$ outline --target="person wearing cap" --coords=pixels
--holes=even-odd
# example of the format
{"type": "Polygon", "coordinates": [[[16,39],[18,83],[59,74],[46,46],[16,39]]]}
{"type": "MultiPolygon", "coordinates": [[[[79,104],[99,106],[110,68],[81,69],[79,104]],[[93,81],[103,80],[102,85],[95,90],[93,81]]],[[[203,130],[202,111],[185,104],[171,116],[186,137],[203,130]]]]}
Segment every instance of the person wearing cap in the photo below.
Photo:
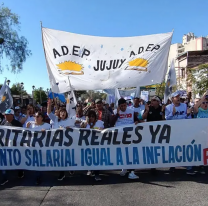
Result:
{"type": "MultiPolygon", "coordinates": [[[[161,101],[160,97],[156,96],[154,96],[151,100],[151,101],[150,105],[146,104],[145,107],[145,111],[143,115],[142,114],[142,119],[145,120],[145,118],[147,122],[156,121],[161,121],[165,119],[164,113],[165,109],[165,108],[161,106],[161,101]]],[[[152,168],[151,171],[153,175],[157,172],[155,168],[152,168]]]]}
{"type": "Polygon", "coordinates": [[[25,115],[21,113],[21,108],[18,106],[16,106],[14,110],[14,118],[22,124],[23,124],[23,123],[22,119],[26,117],[25,115]]]}
{"type": "MultiPolygon", "coordinates": [[[[180,101],[180,97],[181,95],[180,91],[177,91],[171,94],[171,96],[172,104],[166,106],[165,111],[165,116],[166,120],[170,120],[185,119],[191,118],[191,110],[189,109],[187,109],[187,105],[185,103],[181,103],[180,101]]],[[[186,167],[187,169],[186,174],[191,175],[195,175],[195,173],[191,166],[190,167],[186,167]]],[[[173,167],[171,167],[170,170],[171,173],[175,172],[175,168],[173,167]]]]}
{"type": "Polygon", "coordinates": [[[154,96],[151,100],[151,101],[150,105],[145,104],[145,111],[142,117],[142,118],[147,120],[147,122],[156,121],[160,121],[165,119],[164,115],[165,111],[164,107],[161,106],[160,103],[161,105],[161,100],[158,96],[154,96]]]}
{"type": "MultiPolygon", "coordinates": [[[[2,124],[5,126],[21,127],[22,127],[22,124],[14,118],[14,110],[10,109],[7,109],[4,114],[5,115],[5,119],[6,121],[2,124]]],[[[8,182],[8,178],[5,170],[3,170],[2,173],[2,178],[1,185],[3,185],[7,183],[8,182]]],[[[18,171],[18,176],[19,178],[23,178],[24,176],[24,172],[21,170],[18,171]]]]}
{"type": "Polygon", "coordinates": [[[86,116],[87,116],[89,111],[92,110],[96,111],[97,119],[103,121],[104,123],[104,128],[109,128],[111,125],[111,116],[112,116],[110,112],[106,109],[103,106],[102,100],[100,99],[96,99],[95,102],[95,107],[93,103],[90,103],[92,104],[88,106],[83,109],[83,115],[86,116]]]}
{"type": "Polygon", "coordinates": [[[134,111],[137,115],[138,119],[141,120],[143,119],[142,116],[145,110],[145,106],[143,105],[144,104],[140,105],[141,99],[139,97],[135,97],[134,100],[134,105],[130,107],[133,111],[134,109],[134,111]]]}
{"type": "MultiPolygon", "coordinates": [[[[130,124],[137,124],[141,121],[138,118],[136,113],[131,109],[127,107],[127,103],[125,99],[122,98],[118,100],[118,107],[115,115],[113,116],[112,125],[118,126],[122,126],[130,124]]],[[[138,179],[139,177],[140,176],[135,175],[134,170],[129,170],[128,178],[131,179],[138,179]]],[[[123,169],[120,174],[121,176],[125,176],[126,175],[128,171],[125,169],[123,169]]]]}

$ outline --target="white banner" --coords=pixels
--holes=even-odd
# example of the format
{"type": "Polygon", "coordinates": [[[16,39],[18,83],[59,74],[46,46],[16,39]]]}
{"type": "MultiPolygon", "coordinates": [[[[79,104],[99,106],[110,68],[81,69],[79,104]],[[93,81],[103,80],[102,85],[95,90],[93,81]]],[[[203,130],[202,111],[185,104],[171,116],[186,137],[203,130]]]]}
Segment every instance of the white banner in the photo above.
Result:
{"type": "Polygon", "coordinates": [[[0,127],[0,170],[16,169],[35,170],[46,171],[55,170],[59,171],[66,170],[104,170],[127,169],[152,168],[165,167],[190,166],[207,165],[208,155],[208,145],[207,141],[208,133],[208,127],[206,119],[194,119],[190,120],[175,120],[144,123],[136,125],[127,125],[124,127],[116,127],[108,129],[102,131],[86,129],[80,129],[70,128],[66,130],[61,129],[50,131],[34,132],[12,127],[0,127]]]}
{"type": "Polygon", "coordinates": [[[58,93],[63,93],[71,90],[71,86],[73,90],[90,90],[129,87],[133,87],[161,83],[165,76],[167,69],[167,60],[172,36],[172,32],[168,33],[133,37],[100,37],[83,35],[77,34],[45,28],[42,28],[43,42],[45,52],[48,71],[52,91],[58,93]]]}

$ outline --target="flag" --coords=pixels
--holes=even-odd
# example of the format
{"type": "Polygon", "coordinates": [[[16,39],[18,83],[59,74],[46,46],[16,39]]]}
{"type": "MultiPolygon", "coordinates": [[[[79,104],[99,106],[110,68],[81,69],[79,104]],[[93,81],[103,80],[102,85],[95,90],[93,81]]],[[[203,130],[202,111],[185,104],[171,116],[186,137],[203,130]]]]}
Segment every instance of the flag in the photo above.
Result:
{"type": "Polygon", "coordinates": [[[10,89],[6,84],[6,78],[4,84],[2,87],[0,91],[0,113],[4,113],[6,110],[11,108],[13,104],[13,98],[12,98],[10,89]]]}
{"type": "Polygon", "coordinates": [[[119,107],[118,106],[118,101],[121,97],[118,89],[116,87],[115,89],[115,108],[119,107]]]}
{"type": "Polygon", "coordinates": [[[126,88],[147,85],[162,83],[167,72],[167,61],[173,32],[143,36],[127,37],[100,37],[76,34],[68,32],[60,31],[46,28],[42,28],[43,43],[48,73],[52,91],[56,93],[62,93],[70,91],[72,87],[75,90],[97,90],[121,88],[126,88]]]}
{"type": "Polygon", "coordinates": [[[166,104],[172,92],[172,87],[177,84],[176,75],[174,63],[174,60],[172,60],[170,68],[168,74],[168,76],[165,89],[164,99],[164,103],[166,104]]]}
{"type": "Polygon", "coordinates": [[[68,92],[67,102],[66,107],[66,109],[70,118],[71,118],[76,115],[76,107],[77,101],[73,90],[72,90],[68,92]]]}
{"type": "Polygon", "coordinates": [[[48,94],[48,96],[50,99],[57,98],[62,102],[65,103],[66,101],[64,94],[62,94],[54,93],[50,90],[48,94]]]}

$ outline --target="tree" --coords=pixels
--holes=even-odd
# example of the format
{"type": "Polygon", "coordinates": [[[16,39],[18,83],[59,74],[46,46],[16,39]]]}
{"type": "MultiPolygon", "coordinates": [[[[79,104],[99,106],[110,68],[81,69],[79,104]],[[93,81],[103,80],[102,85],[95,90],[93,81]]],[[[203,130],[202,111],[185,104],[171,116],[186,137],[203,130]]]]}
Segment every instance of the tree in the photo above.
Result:
{"type": "Polygon", "coordinates": [[[201,95],[203,95],[208,89],[208,64],[201,64],[203,65],[199,65],[198,68],[192,68],[187,71],[187,77],[188,75],[187,82],[187,86],[188,86],[192,88],[192,91],[195,95],[199,93],[201,95]]]}
{"type": "Polygon", "coordinates": [[[102,93],[98,91],[96,91],[96,92],[92,90],[88,90],[86,93],[81,95],[82,102],[83,101],[87,99],[91,99],[89,100],[93,99],[91,100],[101,99],[105,100],[107,95],[106,93],[102,93]]]}
{"type": "Polygon", "coordinates": [[[19,16],[16,14],[11,12],[11,10],[3,5],[0,5],[0,73],[1,71],[2,73],[3,69],[1,62],[4,57],[6,57],[9,61],[11,68],[11,72],[16,73],[17,71],[17,73],[21,71],[23,67],[23,63],[25,62],[27,57],[31,56],[31,52],[28,48],[28,43],[27,39],[23,36],[19,36],[17,31],[20,31],[20,27],[19,16]]]}
{"type": "Polygon", "coordinates": [[[13,95],[22,95],[20,94],[24,95],[27,95],[27,93],[24,89],[24,87],[22,88],[20,83],[15,83],[17,84],[13,84],[11,88],[10,88],[12,96],[13,95]]]}
{"type": "Polygon", "coordinates": [[[157,84],[156,87],[156,95],[160,97],[162,99],[163,99],[165,91],[165,88],[166,84],[164,80],[161,84],[157,84]]]}
{"type": "Polygon", "coordinates": [[[41,103],[45,101],[47,101],[47,96],[45,91],[40,87],[40,88],[34,90],[33,93],[35,101],[41,103]]]}

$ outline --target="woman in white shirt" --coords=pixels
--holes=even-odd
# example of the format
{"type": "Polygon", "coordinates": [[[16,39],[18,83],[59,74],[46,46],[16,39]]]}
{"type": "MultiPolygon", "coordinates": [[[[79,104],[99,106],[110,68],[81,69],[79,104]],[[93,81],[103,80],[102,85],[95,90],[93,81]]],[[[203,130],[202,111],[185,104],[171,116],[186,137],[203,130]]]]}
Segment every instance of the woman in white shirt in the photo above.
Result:
{"type": "MultiPolygon", "coordinates": [[[[65,128],[74,127],[75,123],[75,119],[74,118],[70,118],[69,119],[68,114],[65,108],[63,108],[59,109],[59,115],[57,116],[51,112],[51,106],[52,102],[50,98],[48,101],[47,114],[50,119],[54,122],[53,127],[53,129],[65,128]]],[[[58,179],[60,181],[62,181],[65,177],[65,173],[64,171],[60,171],[60,173],[58,179]]]]}
{"type": "Polygon", "coordinates": [[[35,111],[34,106],[31,104],[30,103],[27,107],[27,115],[25,116],[21,119],[21,123],[22,123],[24,128],[26,128],[27,122],[34,121],[35,121],[34,115],[35,111]]]}
{"type": "MultiPolygon", "coordinates": [[[[35,114],[35,121],[33,121],[27,122],[26,127],[32,130],[37,131],[42,131],[49,130],[51,129],[50,124],[44,122],[44,115],[40,112],[39,112],[35,114]]],[[[38,186],[41,182],[41,173],[40,171],[36,171],[36,183],[38,186]]]]}
{"type": "MultiPolygon", "coordinates": [[[[87,128],[92,129],[103,130],[104,128],[104,122],[100,120],[97,120],[97,116],[95,111],[94,110],[90,110],[88,113],[86,122],[84,122],[81,124],[81,128],[87,128]]],[[[95,180],[97,181],[101,181],[101,177],[99,176],[99,172],[101,171],[97,170],[95,171],[88,171],[87,175],[92,175],[94,172],[95,176],[95,180]]]]}

